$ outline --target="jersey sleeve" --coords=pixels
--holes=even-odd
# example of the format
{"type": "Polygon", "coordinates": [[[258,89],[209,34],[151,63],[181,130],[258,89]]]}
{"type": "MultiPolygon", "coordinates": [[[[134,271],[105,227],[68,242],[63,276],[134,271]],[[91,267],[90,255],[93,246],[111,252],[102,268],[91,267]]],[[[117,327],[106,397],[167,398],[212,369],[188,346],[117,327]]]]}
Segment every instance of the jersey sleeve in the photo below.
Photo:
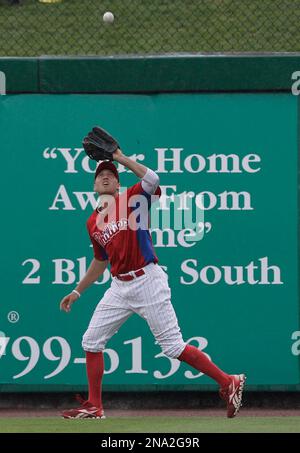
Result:
{"type": "Polygon", "coordinates": [[[128,196],[137,195],[141,194],[142,195],[146,196],[147,200],[152,203],[151,204],[159,199],[161,195],[161,190],[160,186],[157,187],[154,193],[155,194],[150,194],[145,191],[142,184],[142,181],[140,181],[128,189],[128,196]]]}
{"type": "Polygon", "coordinates": [[[145,192],[151,195],[155,194],[157,188],[158,188],[160,180],[158,174],[151,169],[147,168],[146,172],[141,181],[142,188],[143,188],[145,192]]]}
{"type": "Polygon", "coordinates": [[[146,172],[141,181],[136,184],[127,190],[129,196],[141,194],[147,198],[149,205],[156,201],[161,195],[161,189],[159,186],[159,178],[158,174],[149,168],[147,167],[146,172]]]}
{"type": "Polygon", "coordinates": [[[94,257],[99,261],[104,261],[108,260],[108,257],[104,249],[95,239],[90,236],[90,239],[93,247],[94,257]]]}
{"type": "Polygon", "coordinates": [[[94,258],[100,261],[105,261],[109,259],[105,250],[93,237],[91,233],[89,225],[89,220],[87,223],[87,228],[89,236],[91,242],[93,247],[94,258]]]}

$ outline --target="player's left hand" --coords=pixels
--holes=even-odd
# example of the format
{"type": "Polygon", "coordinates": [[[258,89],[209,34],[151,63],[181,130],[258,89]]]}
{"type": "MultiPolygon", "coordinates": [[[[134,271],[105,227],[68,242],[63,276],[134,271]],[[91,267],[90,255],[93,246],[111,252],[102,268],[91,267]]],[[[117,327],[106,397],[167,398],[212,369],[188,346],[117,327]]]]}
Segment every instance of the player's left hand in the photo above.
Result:
{"type": "Polygon", "coordinates": [[[60,303],[60,308],[62,311],[69,312],[71,311],[71,307],[74,302],[78,299],[78,295],[72,292],[73,293],[71,293],[64,297],[60,303]]]}

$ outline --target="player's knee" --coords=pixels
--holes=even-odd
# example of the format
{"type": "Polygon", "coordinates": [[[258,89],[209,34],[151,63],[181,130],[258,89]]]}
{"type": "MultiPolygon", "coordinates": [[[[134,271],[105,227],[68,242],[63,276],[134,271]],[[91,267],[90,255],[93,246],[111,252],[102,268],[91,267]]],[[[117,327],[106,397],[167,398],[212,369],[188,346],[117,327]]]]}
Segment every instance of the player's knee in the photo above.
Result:
{"type": "Polygon", "coordinates": [[[82,347],[84,351],[97,352],[104,351],[105,347],[104,341],[98,338],[94,339],[96,338],[90,334],[88,330],[83,336],[82,341],[82,347]]]}
{"type": "Polygon", "coordinates": [[[172,359],[175,359],[179,357],[184,349],[186,345],[184,342],[179,342],[179,343],[172,345],[161,345],[162,349],[162,352],[168,357],[172,359]]]}

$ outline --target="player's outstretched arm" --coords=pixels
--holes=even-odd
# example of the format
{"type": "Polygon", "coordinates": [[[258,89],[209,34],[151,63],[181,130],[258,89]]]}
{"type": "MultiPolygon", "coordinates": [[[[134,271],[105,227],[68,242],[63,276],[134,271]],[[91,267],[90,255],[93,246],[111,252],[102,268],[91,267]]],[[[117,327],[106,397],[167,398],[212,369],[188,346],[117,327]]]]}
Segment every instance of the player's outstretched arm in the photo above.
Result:
{"type": "Polygon", "coordinates": [[[118,148],[113,154],[113,159],[123,165],[134,173],[138,177],[142,180],[142,184],[143,188],[146,192],[150,194],[154,194],[156,189],[159,184],[159,177],[154,171],[143,165],[133,160],[127,156],[123,154],[123,152],[118,148]]]}
{"type": "Polygon", "coordinates": [[[118,148],[113,154],[113,159],[123,165],[130,170],[134,172],[137,177],[142,178],[144,177],[148,169],[147,167],[133,160],[127,156],[118,148]]]}
{"type": "MultiPolygon", "coordinates": [[[[81,294],[99,278],[104,272],[108,264],[108,261],[100,261],[94,258],[91,263],[85,275],[74,290],[80,294],[81,294]]],[[[64,297],[60,303],[60,309],[66,312],[69,312],[73,303],[79,298],[79,295],[72,291],[71,293],[64,297]]]]}

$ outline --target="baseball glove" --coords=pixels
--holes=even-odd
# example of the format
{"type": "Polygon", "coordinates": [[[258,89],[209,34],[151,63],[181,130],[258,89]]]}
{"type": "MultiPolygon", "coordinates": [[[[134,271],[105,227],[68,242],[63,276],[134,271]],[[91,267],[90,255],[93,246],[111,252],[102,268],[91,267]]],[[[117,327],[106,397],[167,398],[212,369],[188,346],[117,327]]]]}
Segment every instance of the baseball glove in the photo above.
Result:
{"type": "Polygon", "coordinates": [[[104,160],[113,160],[113,154],[119,147],[119,145],[115,139],[103,129],[96,126],[92,130],[88,135],[84,137],[83,142],[83,147],[88,156],[92,159],[97,161],[104,160]]]}

